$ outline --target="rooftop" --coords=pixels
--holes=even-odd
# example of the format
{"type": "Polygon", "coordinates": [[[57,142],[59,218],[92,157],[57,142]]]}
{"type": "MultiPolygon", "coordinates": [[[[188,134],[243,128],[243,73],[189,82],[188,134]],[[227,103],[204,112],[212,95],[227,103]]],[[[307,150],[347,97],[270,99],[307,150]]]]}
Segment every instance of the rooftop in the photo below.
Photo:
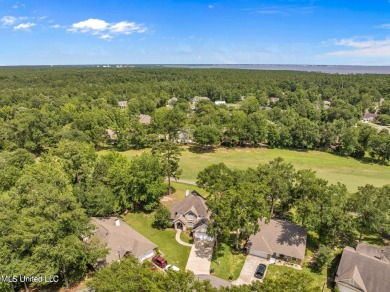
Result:
{"type": "Polygon", "coordinates": [[[344,248],[343,252],[337,272],[335,281],[340,285],[345,286],[358,291],[373,292],[390,291],[390,265],[389,261],[390,247],[377,247],[363,243],[359,243],[356,249],[349,247],[344,248]]]}
{"type": "Polygon", "coordinates": [[[96,227],[94,234],[94,236],[99,238],[101,243],[106,244],[110,251],[106,258],[106,263],[111,263],[118,260],[124,256],[129,252],[130,253],[137,258],[143,255],[150,250],[157,248],[155,244],[136,231],[124,222],[116,217],[93,217],[92,222],[96,227]],[[116,220],[119,220],[119,227],[116,223],[116,220]]]}
{"type": "Polygon", "coordinates": [[[307,232],[302,226],[286,221],[273,219],[267,224],[264,219],[259,221],[260,231],[254,235],[250,236],[249,240],[252,242],[251,250],[252,249],[266,252],[270,254],[276,253],[297,258],[298,259],[304,259],[306,246],[307,232]]]}

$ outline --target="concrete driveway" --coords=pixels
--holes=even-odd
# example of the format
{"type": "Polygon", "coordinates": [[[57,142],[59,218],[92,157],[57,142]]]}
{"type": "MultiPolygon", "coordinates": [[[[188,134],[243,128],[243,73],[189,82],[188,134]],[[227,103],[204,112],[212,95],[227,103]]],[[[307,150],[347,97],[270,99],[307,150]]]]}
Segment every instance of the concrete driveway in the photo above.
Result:
{"type": "MultiPolygon", "coordinates": [[[[268,269],[268,265],[269,263],[267,259],[262,258],[251,255],[248,255],[245,262],[239,277],[237,280],[232,282],[235,285],[249,284],[254,281],[263,281],[259,279],[254,277],[254,275],[259,264],[263,264],[267,265],[267,269],[268,269]]],[[[266,272],[263,278],[266,276],[267,270],[266,272]]]]}
{"type": "Polygon", "coordinates": [[[213,246],[213,242],[208,241],[204,240],[196,240],[191,249],[189,257],[187,262],[186,269],[192,271],[195,275],[206,274],[210,274],[210,269],[212,256],[213,246]]]}

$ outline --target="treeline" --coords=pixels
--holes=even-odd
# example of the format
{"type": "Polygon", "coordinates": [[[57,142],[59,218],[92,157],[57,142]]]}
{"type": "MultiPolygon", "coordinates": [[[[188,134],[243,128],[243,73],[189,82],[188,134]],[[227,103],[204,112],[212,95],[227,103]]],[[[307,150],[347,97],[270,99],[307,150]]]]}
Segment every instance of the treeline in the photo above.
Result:
{"type": "Polygon", "coordinates": [[[46,152],[62,139],[92,143],[96,148],[113,147],[119,150],[148,147],[163,138],[185,142],[192,140],[202,146],[257,146],[265,144],[271,147],[306,149],[320,149],[348,156],[363,157],[367,152],[374,160],[388,161],[390,157],[390,136],[388,131],[379,132],[369,126],[359,123],[365,111],[378,112],[382,121],[389,117],[390,75],[335,75],[318,73],[212,69],[149,68],[1,68],[0,73],[0,149],[11,150],[22,147],[37,155],[46,152]],[[194,112],[187,101],[194,96],[208,96],[211,101],[202,101],[197,104],[194,112]],[[152,115],[152,124],[148,126],[139,122],[138,114],[152,115]],[[213,101],[222,100],[239,103],[239,107],[216,106],[213,101]],[[120,110],[117,103],[121,100],[128,101],[127,110],[120,110]],[[166,108],[167,102],[171,97],[177,97],[177,102],[172,103],[172,108],[166,108]],[[107,136],[107,129],[112,130],[115,137],[107,136]]]}
{"type": "Polygon", "coordinates": [[[390,185],[379,187],[368,185],[359,187],[357,192],[353,194],[348,193],[346,186],[340,183],[330,184],[325,180],[317,177],[313,170],[295,170],[291,164],[285,162],[280,157],[264,165],[260,164],[256,169],[238,170],[231,169],[222,163],[209,166],[198,174],[198,186],[207,190],[210,194],[206,202],[211,212],[211,218],[208,227],[208,232],[220,242],[230,242],[232,234],[236,235],[235,241],[237,250],[242,241],[258,231],[258,218],[271,218],[275,216],[295,222],[304,226],[307,231],[314,231],[319,237],[319,243],[331,247],[338,246],[353,245],[357,238],[362,239],[363,234],[369,233],[373,234],[390,233],[390,185]]]}
{"type": "MultiPolygon", "coordinates": [[[[95,268],[97,259],[105,257],[108,251],[95,240],[83,240],[90,236],[95,227],[90,224],[90,216],[105,216],[122,213],[126,210],[136,210],[149,211],[155,209],[159,204],[161,196],[166,193],[167,187],[164,181],[164,168],[158,155],[145,153],[130,160],[126,157],[114,152],[97,156],[92,145],[81,142],[63,140],[38,159],[24,149],[18,149],[12,152],[4,151],[0,153],[0,274],[14,276],[26,275],[33,276],[59,276],[60,284],[64,286],[83,280],[87,273],[95,268]]],[[[31,285],[46,285],[49,283],[36,283],[31,285]]]]}

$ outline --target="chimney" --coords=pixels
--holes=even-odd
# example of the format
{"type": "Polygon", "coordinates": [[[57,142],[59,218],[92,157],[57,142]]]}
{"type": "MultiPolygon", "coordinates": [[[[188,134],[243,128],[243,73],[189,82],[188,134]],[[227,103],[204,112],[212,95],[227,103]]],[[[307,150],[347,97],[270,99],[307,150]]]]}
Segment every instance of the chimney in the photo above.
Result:
{"type": "Polygon", "coordinates": [[[115,219],[115,226],[120,226],[120,219],[115,219]]]}
{"type": "Polygon", "coordinates": [[[384,253],[385,255],[384,249],[382,249],[380,255],[380,260],[383,260],[384,258],[384,253]]]}
{"type": "Polygon", "coordinates": [[[185,193],[186,198],[188,195],[189,197],[190,192],[187,186],[185,193]]]}

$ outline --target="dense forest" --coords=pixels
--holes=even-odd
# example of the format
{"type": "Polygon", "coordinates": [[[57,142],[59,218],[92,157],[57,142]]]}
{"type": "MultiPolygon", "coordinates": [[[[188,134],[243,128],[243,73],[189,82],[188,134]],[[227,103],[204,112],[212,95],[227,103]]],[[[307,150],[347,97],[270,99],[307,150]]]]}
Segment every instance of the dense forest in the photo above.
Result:
{"type": "Polygon", "coordinates": [[[368,154],[373,160],[384,163],[390,159],[390,135],[386,129],[381,131],[361,122],[364,112],[378,113],[378,122],[387,125],[390,117],[390,75],[344,75],[300,72],[212,69],[142,68],[2,68],[0,74],[0,149],[12,150],[23,147],[36,155],[43,153],[63,139],[93,143],[96,148],[112,146],[120,150],[147,147],[162,139],[193,141],[202,146],[261,146],[303,149],[321,149],[339,154],[361,158],[368,154]],[[195,96],[209,97],[192,107],[187,101],[195,96]],[[140,123],[139,114],[150,115],[152,119],[151,125],[140,123]],[[117,101],[127,101],[127,109],[119,109],[117,101]],[[215,100],[225,100],[229,105],[214,105],[215,100]],[[107,129],[112,130],[115,137],[107,135],[107,129]],[[228,106],[233,102],[237,106],[228,106]]]}
{"type": "MultiPolygon", "coordinates": [[[[93,269],[97,259],[105,256],[107,250],[93,241],[85,244],[82,239],[91,234],[94,227],[89,224],[91,216],[117,215],[130,211],[150,212],[159,208],[161,197],[169,191],[163,178],[179,176],[180,142],[194,141],[202,152],[220,145],[228,147],[273,147],[303,149],[317,149],[387,164],[390,158],[390,136],[387,129],[378,130],[370,124],[360,122],[365,112],[377,113],[379,122],[386,125],[390,114],[390,75],[336,75],[316,73],[209,69],[150,68],[0,68],[0,228],[0,273],[7,275],[59,275],[61,284],[65,286],[83,279],[93,269]],[[129,159],[115,150],[152,147],[152,151],[129,159]],[[140,115],[150,115],[151,123],[140,122],[140,115]],[[196,103],[188,103],[195,96],[209,97],[196,103]],[[118,101],[127,101],[127,107],[119,108],[118,101]],[[225,100],[228,105],[215,105],[216,100],[225,100]],[[112,150],[99,155],[95,152],[102,149],[112,150]]],[[[211,193],[207,204],[212,212],[210,232],[222,241],[236,232],[236,246],[247,234],[257,232],[257,218],[264,216],[270,218],[274,215],[296,221],[317,234],[323,246],[337,246],[355,240],[367,231],[376,233],[389,232],[390,187],[361,186],[356,194],[349,194],[343,184],[330,185],[310,170],[297,170],[280,158],[255,168],[239,171],[230,169],[223,164],[212,165],[198,174],[198,185],[211,193]]],[[[189,274],[170,275],[163,279],[158,275],[151,276],[146,268],[131,260],[99,271],[91,286],[107,292],[118,281],[104,282],[109,275],[127,266],[136,271],[141,283],[162,291],[181,277],[193,289],[208,291],[189,274]]],[[[277,282],[270,280],[264,291],[272,291],[277,282]]],[[[243,287],[241,291],[254,291],[249,287],[243,287]]]]}

